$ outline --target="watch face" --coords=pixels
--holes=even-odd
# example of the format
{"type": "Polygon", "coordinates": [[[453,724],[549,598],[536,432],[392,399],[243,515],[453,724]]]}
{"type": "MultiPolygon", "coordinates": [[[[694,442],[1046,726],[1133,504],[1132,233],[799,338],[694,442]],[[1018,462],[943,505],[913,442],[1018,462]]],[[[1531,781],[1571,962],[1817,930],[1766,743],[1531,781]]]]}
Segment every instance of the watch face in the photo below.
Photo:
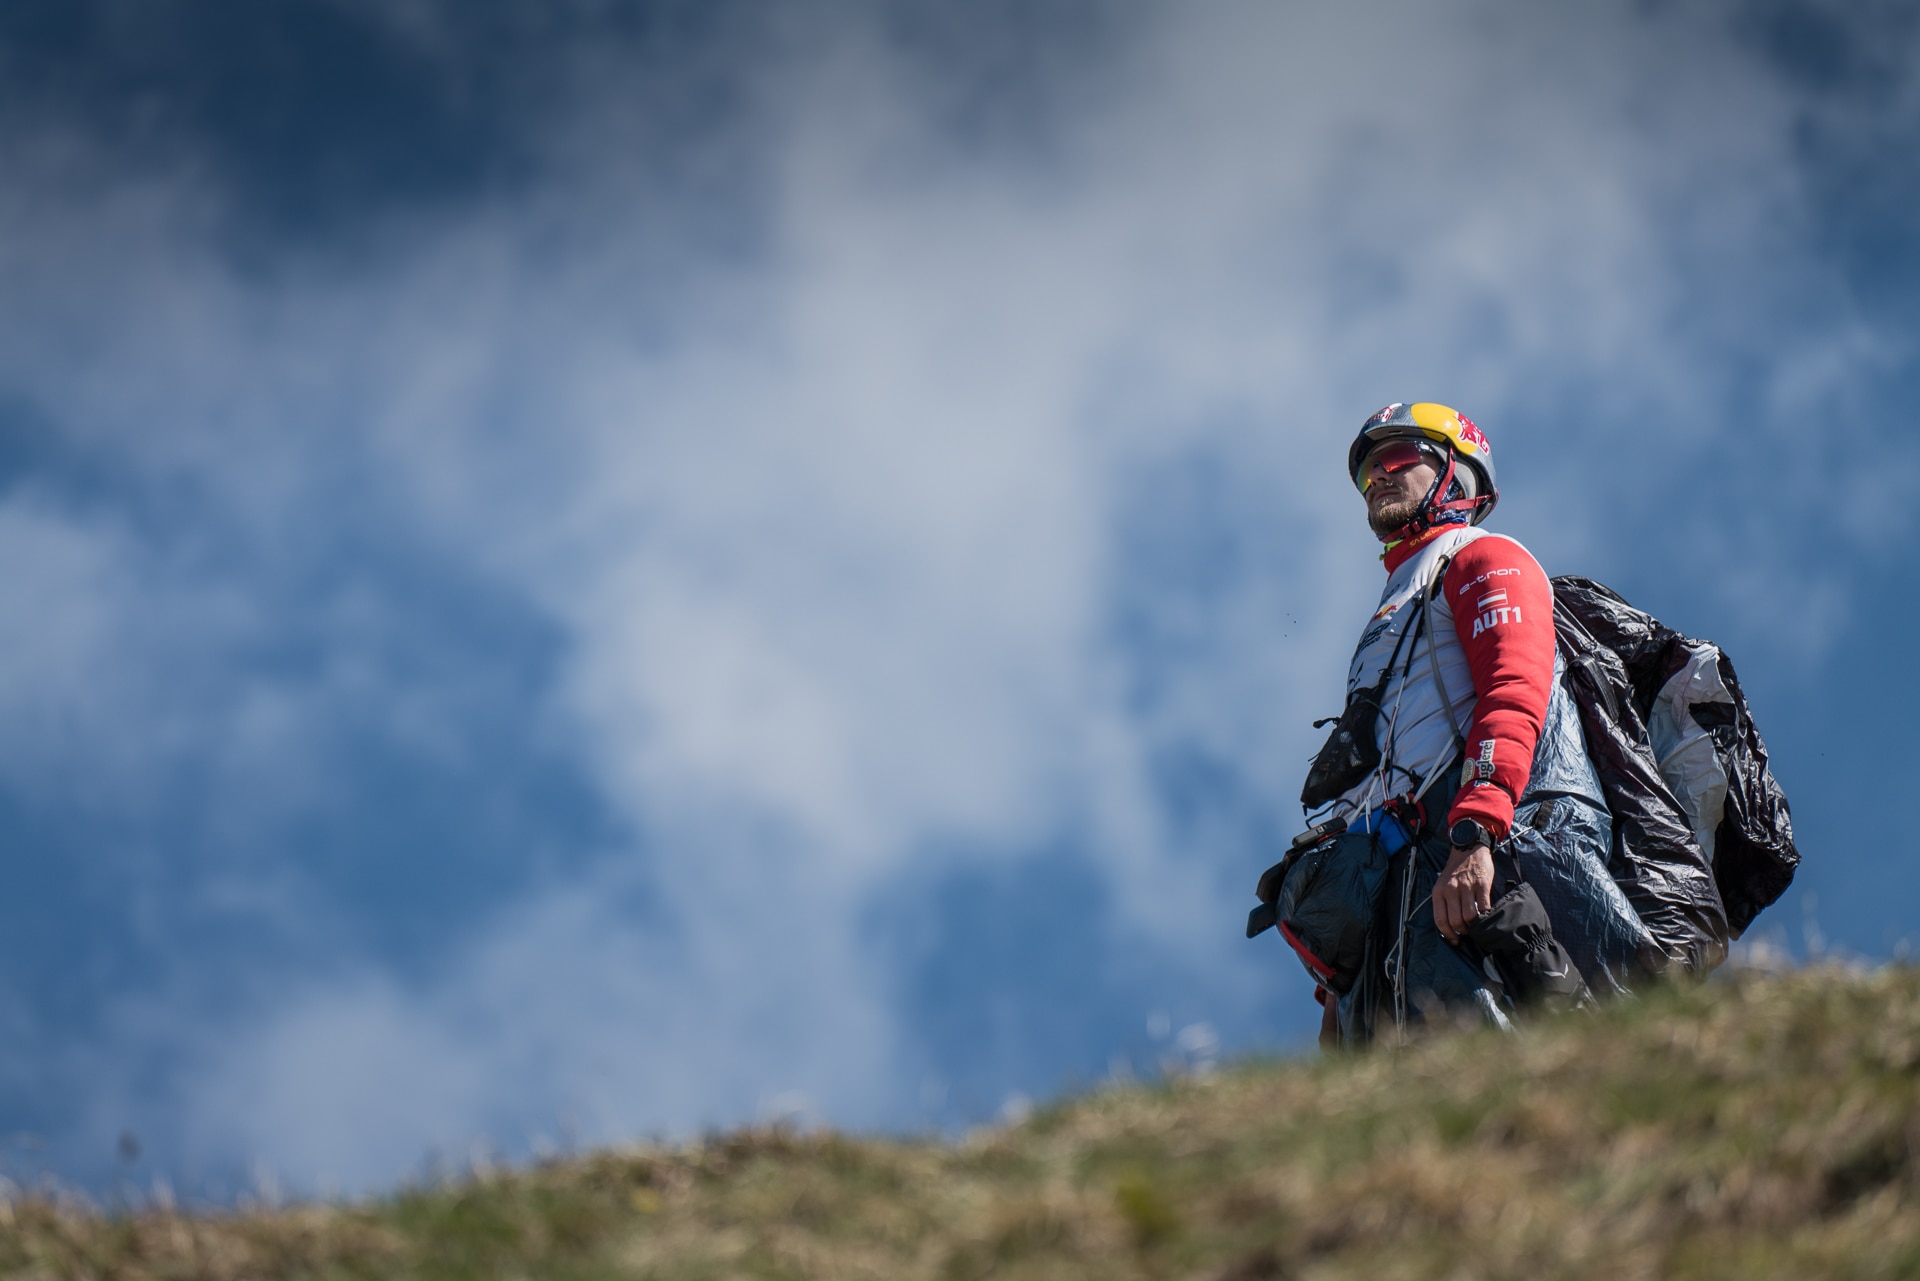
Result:
{"type": "Polygon", "coordinates": [[[1473,820],[1463,818],[1450,829],[1450,840],[1452,845],[1465,848],[1483,844],[1490,844],[1490,835],[1482,825],[1473,820]]]}

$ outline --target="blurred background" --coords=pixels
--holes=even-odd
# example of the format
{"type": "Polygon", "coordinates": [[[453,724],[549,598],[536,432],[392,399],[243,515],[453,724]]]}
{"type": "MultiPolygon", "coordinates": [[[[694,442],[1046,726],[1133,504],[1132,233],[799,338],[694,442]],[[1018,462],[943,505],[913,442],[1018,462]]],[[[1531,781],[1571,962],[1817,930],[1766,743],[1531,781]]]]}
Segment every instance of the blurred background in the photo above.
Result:
{"type": "Polygon", "coordinates": [[[1241,937],[1253,882],[1299,825],[1298,786],[1382,574],[1343,457],[1363,417],[1390,400],[1438,399],[1468,412],[1493,439],[1504,498],[1489,526],[1732,653],[1794,809],[1803,874],[1754,929],[1791,949],[1892,958],[1914,934],[1920,875],[1910,828],[1920,316],[1920,22],[1909,4],[1180,3],[636,0],[12,0],[0,18],[0,1174],[199,1197],[373,1190],[471,1162],[764,1120],[946,1133],[1097,1082],[1308,1046],[1318,1017],[1304,973],[1273,937],[1241,937]]]}

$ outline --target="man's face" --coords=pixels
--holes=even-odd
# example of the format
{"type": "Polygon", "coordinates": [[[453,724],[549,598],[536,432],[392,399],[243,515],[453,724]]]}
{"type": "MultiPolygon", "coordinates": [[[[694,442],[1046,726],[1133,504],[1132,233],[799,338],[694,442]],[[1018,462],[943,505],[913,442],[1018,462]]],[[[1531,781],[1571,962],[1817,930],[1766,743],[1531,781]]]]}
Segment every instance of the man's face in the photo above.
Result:
{"type": "Polygon", "coordinates": [[[1386,538],[1410,520],[1438,476],[1439,471],[1415,443],[1408,441],[1390,441],[1374,449],[1364,463],[1361,472],[1370,528],[1378,537],[1386,538]]]}

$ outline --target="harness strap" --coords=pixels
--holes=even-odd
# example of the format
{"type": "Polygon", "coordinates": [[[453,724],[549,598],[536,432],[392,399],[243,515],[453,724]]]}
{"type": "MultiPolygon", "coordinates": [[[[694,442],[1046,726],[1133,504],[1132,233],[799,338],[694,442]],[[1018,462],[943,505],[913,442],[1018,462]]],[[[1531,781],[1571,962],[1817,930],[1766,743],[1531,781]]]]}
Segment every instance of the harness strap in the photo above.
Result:
{"type": "MultiPolygon", "coordinates": [[[[1419,603],[1420,614],[1412,631],[1414,648],[1409,650],[1401,678],[1403,691],[1409,676],[1421,635],[1425,630],[1432,599],[1441,590],[1445,574],[1453,558],[1450,554],[1439,560],[1427,584],[1420,592],[1419,603]]],[[[1458,728],[1450,699],[1440,675],[1437,659],[1437,643],[1433,637],[1428,637],[1427,650],[1437,690],[1445,711],[1456,754],[1464,748],[1464,740],[1458,728]]],[[[1431,785],[1452,762],[1450,754],[1437,764],[1409,795],[1413,805],[1419,806],[1431,785]]],[[[1391,738],[1383,751],[1383,764],[1391,754],[1393,745],[1391,738]]],[[[1398,642],[1388,662],[1389,671],[1399,653],[1398,642]]]]}
{"type": "MultiPolygon", "coordinates": [[[[1464,750],[1465,741],[1437,661],[1437,642],[1430,637],[1427,650],[1436,691],[1441,701],[1447,717],[1447,722],[1457,750],[1464,750]]],[[[1433,580],[1432,592],[1442,590],[1443,578],[1452,557],[1448,557],[1441,560],[1433,580]]],[[[1431,782],[1434,775],[1426,781],[1431,782]]],[[[1420,794],[1424,795],[1424,786],[1420,794]]]]}
{"type": "MultiPolygon", "coordinates": [[[[1406,1026],[1408,996],[1406,978],[1408,932],[1416,905],[1411,901],[1419,847],[1415,844],[1410,847],[1402,870],[1394,945],[1392,951],[1391,986],[1396,1029],[1406,1026]]],[[[1433,783],[1460,758],[1464,743],[1438,664],[1436,639],[1429,637],[1427,651],[1436,690],[1445,711],[1455,750],[1442,757],[1422,780],[1413,795],[1415,804],[1420,806],[1433,783]]],[[[1444,576],[1452,558],[1448,556],[1440,561],[1427,589],[1422,593],[1423,605],[1430,603],[1434,595],[1443,590],[1444,576]]],[[[1403,683],[1407,678],[1413,658],[1408,655],[1408,671],[1403,671],[1403,683]]]]}

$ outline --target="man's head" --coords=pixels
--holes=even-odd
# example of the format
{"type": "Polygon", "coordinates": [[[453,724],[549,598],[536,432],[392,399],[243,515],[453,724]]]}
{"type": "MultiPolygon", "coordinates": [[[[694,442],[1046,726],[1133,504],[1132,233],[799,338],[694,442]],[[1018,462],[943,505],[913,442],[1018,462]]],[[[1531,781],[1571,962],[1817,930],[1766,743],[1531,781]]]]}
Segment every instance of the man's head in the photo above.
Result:
{"type": "Polygon", "coordinates": [[[1446,406],[1424,402],[1391,404],[1367,419],[1349,452],[1349,475],[1367,501],[1369,526],[1382,541],[1397,542],[1444,523],[1478,523],[1492,509],[1498,497],[1489,441],[1470,420],[1446,406]]]}

